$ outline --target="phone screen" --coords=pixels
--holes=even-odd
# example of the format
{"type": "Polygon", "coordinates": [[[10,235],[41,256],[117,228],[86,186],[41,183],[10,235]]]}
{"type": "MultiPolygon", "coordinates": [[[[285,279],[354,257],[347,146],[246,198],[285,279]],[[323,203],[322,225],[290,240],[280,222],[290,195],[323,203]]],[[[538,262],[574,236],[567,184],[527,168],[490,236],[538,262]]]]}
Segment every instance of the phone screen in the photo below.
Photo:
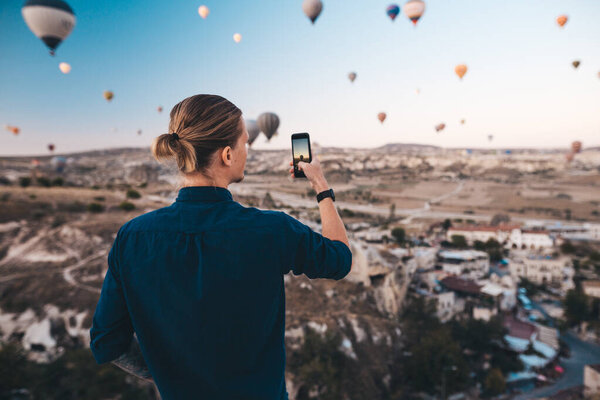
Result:
{"type": "Polygon", "coordinates": [[[298,138],[293,140],[293,158],[294,164],[297,164],[299,161],[310,162],[309,145],[308,138],[304,137],[298,138]]]}

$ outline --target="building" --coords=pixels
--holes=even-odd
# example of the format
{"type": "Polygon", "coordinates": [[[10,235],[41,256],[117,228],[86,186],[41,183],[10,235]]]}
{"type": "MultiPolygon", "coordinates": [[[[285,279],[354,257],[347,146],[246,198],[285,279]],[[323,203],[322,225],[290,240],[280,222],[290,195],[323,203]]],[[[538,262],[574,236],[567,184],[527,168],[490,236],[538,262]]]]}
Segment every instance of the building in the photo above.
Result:
{"type": "Polygon", "coordinates": [[[476,241],[486,242],[491,239],[495,240],[502,244],[507,248],[526,249],[541,249],[552,248],[554,245],[554,239],[550,232],[546,230],[525,230],[517,225],[501,225],[497,226],[474,226],[452,227],[447,230],[447,240],[451,240],[452,236],[457,235],[464,236],[467,242],[472,245],[476,241]]]}
{"type": "Polygon", "coordinates": [[[585,280],[587,281],[582,281],[581,283],[584,293],[588,296],[595,298],[600,298],[600,280],[585,280]]]}
{"type": "Polygon", "coordinates": [[[434,296],[437,300],[437,316],[442,323],[449,321],[456,313],[462,311],[464,308],[464,300],[460,299],[456,299],[454,292],[450,291],[446,292],[442,292],[434,296]]]}
{"type": "Polygon", "coordinates": [[[490,321],[490,320],[493,316],[497,315],[497,308],[493,307],[480,306],[477,306],[473,307],[473,318],[477,320],[479,320],[490,321]]]}
{"type": "Polygon", "coordinates": [[[571,266],[571,259],[567,257],[556,257],[546,256],[530,255],[525,257],[519,257],[511,260],[509,264],[509,271],[512,277],[517,278],[524,278],[537,284],[549,284],[556,287],[560,287],[564,291],[574,288],[572,279],[574,272],[571,266]]]}
{"type": "Polygon", "coordinates": [[[586,365],[584,368],[584,394],[586,397],[594,395],[600,393],[600,364],[595,364],[591,365],[586,365]]]}
{"type": "Polygon", "coordinates": [[[490,265],[489,260],[489,256],[486,252],[471,250],[454,251],[452,250],[443,250],[438,252],[437,263],[447,273],[459,276],[464,276],[474,278],[478,278],[482,277],[488,273],[490,265]]]}

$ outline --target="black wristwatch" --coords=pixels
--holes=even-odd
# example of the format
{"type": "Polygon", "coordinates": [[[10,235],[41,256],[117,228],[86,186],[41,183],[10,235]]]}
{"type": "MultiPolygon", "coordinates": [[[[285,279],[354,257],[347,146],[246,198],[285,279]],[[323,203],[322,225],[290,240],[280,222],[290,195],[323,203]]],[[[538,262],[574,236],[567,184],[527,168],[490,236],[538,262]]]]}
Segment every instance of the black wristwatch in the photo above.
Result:
{"type": "Polygon", "coordinates": [[[319,202],[325,198],[330,197],[331,197],[333,201],[335,201],[335,197],[333,189],[330,188],[330,189],[318,193],[316,197],[318,202],[319,202]]]}

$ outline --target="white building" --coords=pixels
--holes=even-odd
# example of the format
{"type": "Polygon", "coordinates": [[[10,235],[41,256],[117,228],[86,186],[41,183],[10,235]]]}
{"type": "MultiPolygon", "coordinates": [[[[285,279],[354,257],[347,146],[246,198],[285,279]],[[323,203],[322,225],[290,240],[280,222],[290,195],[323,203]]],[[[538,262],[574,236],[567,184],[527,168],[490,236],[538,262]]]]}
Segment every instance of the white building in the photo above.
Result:
{"type": "Polygon", "coordinates": [[[494,307],[475,306],[473,309],[473,318],[479,320],[489,321],[490,320],[492,316],[497,315],[497,309],[494,307]]]}
{"type": "Polygon", "coordinates": [[[600,280],[587,280],[581,282],[584,293],[588,296],[596,298],[600,298],[600,280]]]}
{"type": "Polygon", "coordinates": [[[456,300],[454,292],[450,291],[436,294],[437,303],[437,315],[441,322],[445,322],[451,319],[455,313],[455,300],[456,300]]]}
{"type": "Polygon", "coordinates": [[[584,394],[587,398],[600,393],[600,364],[596,364],[594,365],[586,365],[584,368],[584,394]]]}
{"type": "Polygon", "coordinates": [[[475,278],[480,278],[487,274],[489,270],[489,256],[486,252],[471,250],[454,251],[452,250],[443,250],[438,253],[438,265],[441,265],[442,269],[447,273],[459,276],[475,278]]]}
{"type": "Polygon", "coordinates": [[[490,239],[494,239],[508,248],[529,249],[542,249],[554,247],[554,240],[549,231],[543,230],[523,230],[520,226],[514,225],[501,225],[497,226],[478,226],[452,227],[447,230],[447,240],[451,240],[454,235],[464,236],[467,242],[472,245],[476,241],[486,242],[490,239]]]}
{"type": "Polygon", "coordinates": [[[556,287],[560,287],[564,291],[574,288],[572,279],[574,271],[571,267],[571,260],[567,257],[558,257],[529,255],[528,257],[523,257],[512,259],[509,264],[509,270],[511,275],[515,278],[524,278],[537,284],[551,284],[556,287]]]}

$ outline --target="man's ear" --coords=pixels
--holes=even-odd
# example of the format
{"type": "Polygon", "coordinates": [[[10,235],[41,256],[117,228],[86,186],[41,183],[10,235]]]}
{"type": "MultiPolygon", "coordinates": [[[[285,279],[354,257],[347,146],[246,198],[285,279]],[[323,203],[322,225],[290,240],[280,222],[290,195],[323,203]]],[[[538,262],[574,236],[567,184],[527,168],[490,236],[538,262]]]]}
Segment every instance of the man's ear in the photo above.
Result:
{"type": "Polygon", "coordinates": [[[224,164],[229,165],[231,164],[232,160],[232,154],[231,147],[229,146],[227,146],[223,149],[221,157],[224,164]]]}

